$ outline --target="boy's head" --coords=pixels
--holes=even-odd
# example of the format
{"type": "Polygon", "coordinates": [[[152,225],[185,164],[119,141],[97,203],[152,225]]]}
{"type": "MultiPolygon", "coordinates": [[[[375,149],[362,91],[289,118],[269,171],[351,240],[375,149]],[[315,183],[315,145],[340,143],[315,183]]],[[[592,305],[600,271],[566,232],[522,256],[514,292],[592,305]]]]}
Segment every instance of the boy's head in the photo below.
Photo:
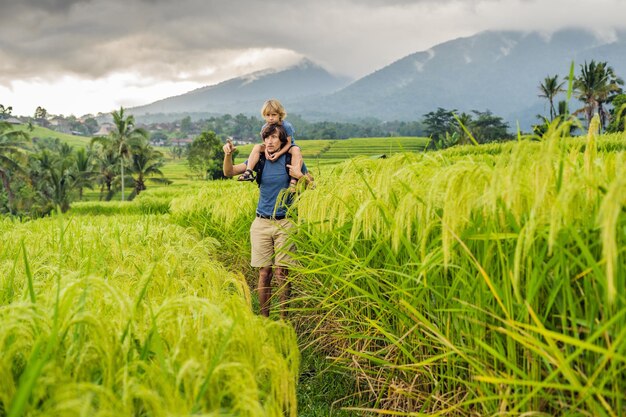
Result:
{"type": "Polygon", "coordinates": [[[274,99],[270,99],[265,102],[261,110],[262,115],[266,122],[272,124],[281,123],[286,116],[286,112],[283,106],[278,100],[274,99]]]}

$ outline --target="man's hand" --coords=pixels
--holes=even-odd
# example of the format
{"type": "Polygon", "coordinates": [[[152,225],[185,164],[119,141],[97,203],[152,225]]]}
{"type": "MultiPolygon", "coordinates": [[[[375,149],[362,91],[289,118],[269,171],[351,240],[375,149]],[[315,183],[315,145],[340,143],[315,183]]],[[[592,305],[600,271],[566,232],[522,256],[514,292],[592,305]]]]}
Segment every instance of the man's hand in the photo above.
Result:
{"type": "Polygon", "coordinates": [[[288,169],[288,171],[290,177],[300,180],[299,179],[304,176],[299,166],[295,166],[290,164],[285,164],[288,169]]]}
{"type": "Polygon", "coordinates": [[[226,156],[227,155],[232,154],[237,148],[234,146],[231,139],[227,139],[227,143],[223,146],[223,150],[226,156]]]}

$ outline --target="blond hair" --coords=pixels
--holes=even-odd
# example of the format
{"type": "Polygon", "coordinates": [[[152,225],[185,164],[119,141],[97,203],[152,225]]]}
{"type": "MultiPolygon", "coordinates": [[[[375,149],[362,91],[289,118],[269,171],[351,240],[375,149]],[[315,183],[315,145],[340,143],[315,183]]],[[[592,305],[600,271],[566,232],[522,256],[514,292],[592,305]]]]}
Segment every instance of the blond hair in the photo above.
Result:
{"type": "Polygon", "coordinates": [[[265,102],[261,110],[261,114],[264,116],[272,112],[274,112],[278,114],[281,121],[284,119],[287,114],[283,106],[278,100],[274,99],[270,99],[265,102]]]}

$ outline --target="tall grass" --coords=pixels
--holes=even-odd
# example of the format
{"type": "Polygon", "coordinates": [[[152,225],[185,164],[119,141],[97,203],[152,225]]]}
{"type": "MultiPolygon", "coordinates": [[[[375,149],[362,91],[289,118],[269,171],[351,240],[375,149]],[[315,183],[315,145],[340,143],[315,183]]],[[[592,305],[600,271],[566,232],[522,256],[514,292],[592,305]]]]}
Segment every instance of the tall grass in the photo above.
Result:
{"type": "Polygon", "coordinates": [[[171,204],[171,217],[172,221],[185,227],[193,227],[203,236],[209,236],[219,242],[220,248],[218,258],[235,270],[247,271],[246,275],[253,279],[249,265],[250,242],[249,230],[255,214],[258,192],[258,188],[255,183],[244,183],[233,181],[215,181],[205,184],[194,193],[174,199],[171,204]]]}
{"type": "Polygon", "coordinates": [[[626,154],[621,136],[598,136],[593,127],[585,138],[564,137],[565,129],[557,129],[542,141],[452,149],[436,153],[398,155],[385,161],[356,158],[336,170],[336,177],[322,179],[315,190],[304,193],[297,204],[299,227],[297,255],[302,265],[299,283],[302,322],[315,323],[313,330],[318,343],[359,378],[367,395],[367,408],[378,413],[458,415],[582,415],[609,416],[626,414],[626,296],[626,195],[624,187],[626,154]]]}
{"type": "Polygon", "coordinates": [[[0,251],[0,414],[10,416],[26,415],[127,416],[215,415],[272,416],[296,416],[295,385],[299,359],[294,331],[286,324],[259,319],[251,310],[249,289],[241,275],[229,272],[212,259],[218,249],[215,239],[200,238],[196,232],[164,222],[161,216],[119,214],[115,217],[82,215],[73,217],[44,219],[26,223],[4,220],[0,224],[4,243],[0,251]]]}

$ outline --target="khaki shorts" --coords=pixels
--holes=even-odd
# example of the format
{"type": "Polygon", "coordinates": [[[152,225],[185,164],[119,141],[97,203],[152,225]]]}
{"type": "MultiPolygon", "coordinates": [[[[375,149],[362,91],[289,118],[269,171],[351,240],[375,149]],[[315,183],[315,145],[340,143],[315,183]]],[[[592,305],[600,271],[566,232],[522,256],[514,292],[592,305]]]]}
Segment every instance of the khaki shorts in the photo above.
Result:
{"type": "Polygon", "coordinates": [[[251,243],[251,266],[257,268],[274,265],[278,266],[287,267],[293,264],[292,260],[289,254],[294,251],[295,245],[287,241],[289,231],[293,226],[292,222],[288,219],[277,220],[265,219],[257,217],[253,222],[250,229],[251,243]]]}

